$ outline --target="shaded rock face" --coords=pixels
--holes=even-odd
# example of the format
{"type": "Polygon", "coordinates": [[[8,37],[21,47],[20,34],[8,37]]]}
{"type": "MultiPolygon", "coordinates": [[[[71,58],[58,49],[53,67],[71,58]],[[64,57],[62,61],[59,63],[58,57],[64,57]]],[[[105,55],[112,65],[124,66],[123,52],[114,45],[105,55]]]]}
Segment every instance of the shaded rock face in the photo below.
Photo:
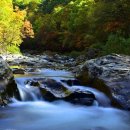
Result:
{"type": "Polygon", "coordinates": [[[15,83],[13,78],[13,74],[7,63],[1,58],[3,57],[0,57],[0,106],[6,105],[9,101],[9,98],[15,96],[19,97],[17,96],[19,95],[18,92],[17,87],[15,83]]]}
{"type": "Polygon", "coordinates": [[[109,55],[87,61],[81,66],[76,70],[76,74],[79,79],[82,80],[83,84],[91,85],[92,86],[106,93],[112,100],[113,105],[117,105],[125,109],[130,110],[130,57],[128,56],[113,54],[111,55],[109,55]]]}
{"type": "MultiPolygon", "coordinates": [[[[66,80],[65,82],[65,79],[62,85],[62,81],[60,82],[53,79],[47,78],[35,78],[31,80],[28,80],[24,83],[27,85],[29,85],[35,87],[39,87],[39,88],[44,100],[49,101],[62,100],[70,102],[74,104],[87,105],[88,105],[88,106],[93,104],[95,100],[95,96],[92,92],[88,91],[74,90],[72,90],[67,87],[66,87],[64,83],[66,82],[66,85],[69,81],[70,82],[70,80],[68,81],[66,80]]],[[[72,82],[74,82],[73,80],[72,82]]]]}
{"type": "Polygon", "coordinates": [[[80,85],[80,83],[77,79],[71,80],[73,79],[68,80],[70,79],[66,80],[60,80],[64,83],[65,83],[70,86],[76,85],[80,85]]]}

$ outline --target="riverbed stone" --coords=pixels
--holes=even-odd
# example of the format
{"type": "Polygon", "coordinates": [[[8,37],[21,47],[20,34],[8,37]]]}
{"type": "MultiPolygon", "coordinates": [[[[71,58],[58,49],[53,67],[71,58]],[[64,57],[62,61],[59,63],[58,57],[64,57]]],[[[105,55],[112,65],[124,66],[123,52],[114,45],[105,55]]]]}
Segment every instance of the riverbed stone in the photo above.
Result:
{"type": "Polygon", "coordinates": [[[76,71],[76,76],[81,80],[84,85],[88,85],[98,89],[104,92],[111,98],[112,102],[113,105],[125,109],[130,110],[130,58],[129,56],[114,54],[110,54],[112,55],[109,55],[86,61],[85,63],[77,68],[76,67],[75,73],[76,71]]]}
{"type": "Polygon", "coordinates": [[[20,66],[26,68],[30,67],[39,68],[46,68],[59,69],[63,69],[67,70],[76,65],[74,58],[67,56],[56,54],[49,54],[45,53],[41,54],[36,54],[23,53],[23,54],[19,55],[21,54],[12,54],[2,55],[3,58],[8,62],[10,66],[20,66]]]}

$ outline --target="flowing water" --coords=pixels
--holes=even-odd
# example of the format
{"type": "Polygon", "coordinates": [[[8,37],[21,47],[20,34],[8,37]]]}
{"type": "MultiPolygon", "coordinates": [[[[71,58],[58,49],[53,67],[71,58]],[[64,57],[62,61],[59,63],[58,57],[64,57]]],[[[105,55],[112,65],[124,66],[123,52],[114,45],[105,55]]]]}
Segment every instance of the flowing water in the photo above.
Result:
{"type": "MultiPolygon", "coordinates": [[[[95,89],[89,88],[91,87],[79,86],[71,86],[71,90],[72,89],[74,88],[79,89],[88,90],[94,93],[99,103],[103,105],[99,106],[97,105],[89,106],[73,105],[73,104],[63,101],[48,102],[44,101],[38,88],[35,88],[24,84],[25,81],[34,77],[52,77],[56,80],[61,81],[61,79],[70,78],[74,79],[73,78],[72,74],[68,72],[63,71],[59,71],[49,70],[46,69],[33,74],[32,76],[28,75],[24,76],[18,76],[15,78],[22,100],[23,101],[18,101],[14,98],[13,100],[12,98],[13,103],[9,104],[9,106],[5,108],[1,108],[0,111],[0,130],[130,130],[130,113],[126,111],[119,110],[111,107],[110,104],[110,100],[102,93],[95,89]]],[[[63,83],[66,87],[70,87],[67,84],[63,83]]]]}

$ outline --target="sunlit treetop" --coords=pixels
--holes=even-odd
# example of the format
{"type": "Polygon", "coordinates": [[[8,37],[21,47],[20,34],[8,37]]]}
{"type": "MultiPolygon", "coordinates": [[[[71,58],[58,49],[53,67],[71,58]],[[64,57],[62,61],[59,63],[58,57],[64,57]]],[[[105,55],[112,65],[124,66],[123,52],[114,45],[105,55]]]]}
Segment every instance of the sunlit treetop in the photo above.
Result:
{"type": "Polygon", "coordinates": [[[21,29],[24,23],[24,20],[26,16],[26,10],[19,10],[19,8],[17,7],[14,9],[13,7],[12,0],[1,0],[0,3],[1,6],[0,11],[0,46],[1,50],[5,50],[8,48],[6,47],[13,46],[18,46],[20,45],[22,41],[21,36],[21,29]]]}
{"type": "Polygon", "coordinates": [[[43,2],[41,1],[43,0],[13,0],[13,2],[20,5],[20,4],[27,5],[32,2],[39,3],[43,2]]]}

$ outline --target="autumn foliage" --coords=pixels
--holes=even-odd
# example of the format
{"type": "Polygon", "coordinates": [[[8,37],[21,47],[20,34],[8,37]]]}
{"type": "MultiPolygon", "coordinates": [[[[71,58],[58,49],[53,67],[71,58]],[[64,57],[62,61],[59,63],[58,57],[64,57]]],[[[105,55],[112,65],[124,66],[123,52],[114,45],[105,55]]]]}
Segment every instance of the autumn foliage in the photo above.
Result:
{"type": "MultiPolygon", "coordinates": [[[[115,52],[116,49],[112,51],[112,45],[117,46],[114,48],[118,48],[118,50],[121,50],[118,41],[124,43],[122,39],[129,45],[130,32],[130,0],[43,0],[45,1],[39,0],[0,0],[1,7],[0,14],[0,47],[5,50],[8,50],[8,47],[13,47],[11,46],[19,47],[19,45],[21,49],[31,49],[39,51],[43,51],[48,50],[61,52],[82,51],[89,51],[89,49],[94,49],[94,50],[98,49],[100,53],[104,53],[107,48],[110,48],[108,52],[115,52]],[[112,43],[114,37],[116,38],[116,42],[112,43]]],[[[126,46],[129,48],[129,46],[125,45],[126,46]]]]}
{"type": "Polygon", "coordinates": [[[30,22],[31,21],[25,20],[22,28],[22,37],[25,38],[34,38],[34,33],[32,25],[30,22]]]}

